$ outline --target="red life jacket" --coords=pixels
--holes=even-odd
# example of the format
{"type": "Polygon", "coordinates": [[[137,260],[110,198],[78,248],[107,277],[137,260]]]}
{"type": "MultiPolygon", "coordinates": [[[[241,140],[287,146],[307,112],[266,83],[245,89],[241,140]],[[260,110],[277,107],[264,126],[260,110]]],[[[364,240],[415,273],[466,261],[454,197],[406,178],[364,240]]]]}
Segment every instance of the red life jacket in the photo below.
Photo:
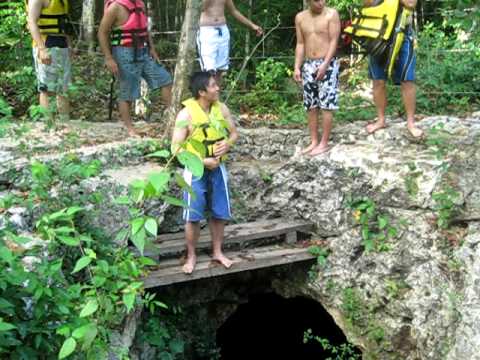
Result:
{"type": "Polygon", "coordinates": [[[145,13],[145,6],[143,0],[105,0],[104,13],[110,5],[114,3],[118,3],[127,9],[129,13],[129,17],[125,23],[111,32],[111,42],[112,46],[129,46],[137,48],[145,46],[148,38],[148,19],[145,13]]]}

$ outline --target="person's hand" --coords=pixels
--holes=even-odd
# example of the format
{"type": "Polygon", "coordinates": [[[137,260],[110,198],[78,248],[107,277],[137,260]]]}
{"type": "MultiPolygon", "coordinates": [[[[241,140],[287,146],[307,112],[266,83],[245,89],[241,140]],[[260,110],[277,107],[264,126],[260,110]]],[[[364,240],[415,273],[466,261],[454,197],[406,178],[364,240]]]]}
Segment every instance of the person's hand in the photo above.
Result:
{"type": "Polygon", "coordinates": [[[214,146],[214,156],[217,157],[221,157],[227,153],[230,149],[231,145],[225,140],[221,140],[221,141],[216,142],[214,146]]]}
{"type": "Polygon", "coordinates": [[[106,58],[105,63],[107,67],[114,75],[118,75],[119,69],[117,64],[113,58],[106,58]]]}
{"type": "Polygon", "coordinates": [[[325,62],[321,64],[317,69],[315,80],[323,80],[323,79],[325,76],[328,66],[326,62],[325,62]]]}
{"type": "Polygon", "coordinates": [[[257,36],[261,36],[263,34],[263,30],[262,27],[259,26],[255,24],[253,24],[252,28],[256,33],[257,36]]]}
{"type": "Polygon", "coordinates": [[[213,170],[219,166],[220,165],[220,161],[219,158],[213,157],[208,157],[210,158],[205,158],[203,161],[204,166],[209,170],[213,170]]]}
{"type": "Polygon", "coordinates": [[[151,56],[157,63],[160,62],[160,58],[155,49],[151,48],[153,49],[150,49],[150,54],[151,56]]]}
{"type": "Polygon", "coordinates": [[[46,65],[50,65],[52,61],[50,53],[49,53],[47,48],[43,47],[38,49],[38,58],[41,63],[46,65]]]}
{"type": "Polygon", "coordinates": [[[294,69],[293,77],[294,79],[297,83],[301,83],[302,81],[301,73],[300,69],[294,69]]]}

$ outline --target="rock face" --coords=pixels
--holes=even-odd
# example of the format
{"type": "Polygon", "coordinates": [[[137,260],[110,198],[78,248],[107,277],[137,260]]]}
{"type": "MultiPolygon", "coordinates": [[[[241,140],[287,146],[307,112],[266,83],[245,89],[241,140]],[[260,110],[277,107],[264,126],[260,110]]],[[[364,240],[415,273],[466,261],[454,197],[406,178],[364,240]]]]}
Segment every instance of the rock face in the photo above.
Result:
{"type": "Polygon", "coordinates": [[[426,142],[410,139],[402,122],[393,120],[387,129],[368,137],[359,123],[336,129],[333,136],[334,148],[327,154],[314,158],[292,156],[296,145],[305,138],[294,132],[273,132],[269,130],[249,130],[243,134],[250,147],[248,152],[253,158],[263,159],[257,169],[268,169],[267,151],[275,141],[277,152],[270,156],[273,161],[283,161],[267,177],[258,170],[256,184],[246,167],[233,168],[231,177],[247,198],[244,218],[271,217],[301,218],[314,222],[317,227],[317,236],[330,252],[325,267],[321,268],[315,281],[308,284],[278,284],[279,291],[287,296],[303,294],[321,302],[352,342],[362,347],[366,358],[379,359],[479,359],[480,331],[478,324],[480,313],[480,290],[478,286],[479,261],[478,251],[480,218],[479,214],[480,174],[480,119],[474,117],[463,119],[433,116],[418,123],[428,134],[426,142]],[[385,240],[386,248],[368,251],[361,231],[377,233],[379,216],[385,218],[391,231],[385,240]],[[364,205],[369,202],[375,204],[374,213],[378,215],[362,225],[358,222],[364,205]],[[436,225],[445,216],[451,225],[441,228],[436,225]]]}
{"type": "MultiPolygon", "coordinates": [[[[365,359],[440,360],[480,359],[480,286],[480,114],[468,118],[436,117],[425,118],[418,125],[427,132],[427,139],[415,140],[409,136],[404,122],[399,119],[389,121],[389,127],[372,135],[366,135],[363,122],[333,128],[331,152],[314,158],[295,155],[308,141],[307,131],[259,129],[241,130],[241,138],[230,158],[229,168],[235,220],[239,222],[278,217],[304,219],[316,224],[315,243],[329,251],[326,263],[310,282],[275,278],[273,289],[285,297],[304,296],[317,300],[332,316],[351,342],[363,349],[365,359]]],[[[95,214],[92,221],[112,235],[127,224],[127,208],[113,202],[115,197],[126,193],[129,178],[146,176],[156,165],[143,159],[149,141],[100,145],[90,150],[77,149],[80,158],[99,159],[105,168],[100,176],[88,179],[68,190],[72,197],[98,192],[103,195],[101,202],[88,205],[95,214]]],[[[21,178],[29,162],[19,157],[8,145],[0,145],[7,163],[0,171],[0,183],[8,183],[11,191],[15,191],[15,179],[21,178]]],[[[150,204],[145,211],[159,220],[163,232],[180,230],[179,209],[162,204],[150,204]]],[[[0,215],[0,226],[7,224],[29,232],[37,216],[21,208],[12,208],[0,215]]],[[[41,155],[52,164],[60,158],[55,155],[41,155]]]]}

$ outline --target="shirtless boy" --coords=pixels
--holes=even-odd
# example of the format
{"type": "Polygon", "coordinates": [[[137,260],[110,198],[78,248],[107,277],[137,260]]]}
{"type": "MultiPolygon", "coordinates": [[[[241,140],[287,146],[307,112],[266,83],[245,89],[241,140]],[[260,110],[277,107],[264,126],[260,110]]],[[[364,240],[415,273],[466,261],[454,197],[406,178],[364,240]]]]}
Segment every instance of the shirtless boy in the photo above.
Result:
{"type": "MultiPolygon", "coordinates": [[[[263,33],[262,28],[251,21],[241,14],[235,6],[232,0],[203,0],[203,6],[200,18],[200,27],[197,36],[197,46],[200,59],[200,65],[203,71],[228,71],[229,61],[230,33],[226,24],[225,7],[234,18],[247,27],[255,31],[258,36],[263,33]]],[[[217,76],[217,80],[221,77],[217,76]]]]}
{"type": "Polygon", "coordinates": [[[340,30],[340,20],[337,10],[325,6],[325,0],[310,0],[310,8],[297,14],[295,19],[297,43],[295,53],[294,79],[299,83],[303,83],[304,106],[307,112],[308,124],[310,132],[311,142],[309,146],[302,150],[302,154],[308,154],[314,156],[330,150],[328,143],[333,121],[333,111],[338,109],[339,63],[335,56],[340,30]],[[323,120],[323,130],[320,143],[318,137],[318,116],[321,109],[323,120]]]}

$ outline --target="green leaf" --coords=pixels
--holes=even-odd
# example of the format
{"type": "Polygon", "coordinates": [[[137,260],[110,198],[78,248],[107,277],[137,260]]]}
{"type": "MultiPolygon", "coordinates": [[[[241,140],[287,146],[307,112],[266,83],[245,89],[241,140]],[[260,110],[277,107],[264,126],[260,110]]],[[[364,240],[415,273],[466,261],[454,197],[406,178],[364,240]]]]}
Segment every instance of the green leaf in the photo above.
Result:
{"type": "Polygon", "coordinates": [[[91,315],[96,312],[98,308],[98,304],[96,300],[90,300],[84,307],[81,311],[79,316],[82,317],[87,317],[91,315]]]}
{"type": "Polygon", "coordinates": [[[73,233],[76,231],[71,227],[64,226],[56,228],[55,227],[54,232],[57,234],[68,234],[73,233]]]}
{"type": "Polygon", "coordinates": [[[368,226],[364,226],[362,229],[362,237],[365,241],[366,240],[369,238],[370,232],[368,226]]]}
{"type": "Polygon", "coordinates": [[[189,139],[188,142],[188,144],[192,146],[195,150],[195,151],[199,153],[202,158],[205,158],[206,156],[206,149],[205,145],[201,142],[197,140],[193,139],[189,139]]]}
{"type": "Polygon", "coordinates": [[[145,220],[143,217],[141,217],[133,220],[132,219],[131,226],[131,234],[134,235],[136,234],[143,228],[145,220]]]}
{"type": "Polygon", "coordinates": [[[182,200],[177,198],[165,195],[160,197],[162,198],[161,199],[165,201],[167,203],[175,206],[184,207],[188,207],[188,204],[182,200]]]}
{"type": "MultiPolygon", "coordinates": [[[[92,343],[98,333],[97,327],[93,324],[91,324],[83,338],[83,341],[82,350],[86,351],[86,350],[90,349],[92,343]]],[[[104,357],[100,357],[98,358],[102,358],[104,357]]]]}
{"type": "Polygon", "coordinates": [[[196,155],[192,153],[187,151],[180,152],[177,156],[178,161],[183,165],[196,177],[201,177],[203,176],[204,168],[202,160],[196,155]]]}
{"type": "Polygon", "coordinates": [[[84,256],[77,261],[73,271],[72,270],[72,274],[77,272],[81,270],[90,264],[92,260],[92,258],[88,256],[84,256]]]}
{"type": "Polygon", "coordinates": [[[188,192],[192,198],[194,201],[196,197],[196,195],[192,188],[179,173],[175,173],[175,179],[176,183],[180,186],[180,188],[188,192]]]}
{"type": "Polygon", "coordinates": [[[120,196],[115,199],[114,202],[119,205],[129,205],[130,203],[130,198],[128,196],[122,195],[124,196],[120,196]]]}
{"type": "Polygon", "coordinates": [[[173,338],[169,343],[169,348],[171,352],[173,355],[180,354],[184,352],[184,345],[185,345],[183,340],[177,338],[173,338]]]}
{"type": "Polygon", "coordinates": [[[188,126],[190,122],[187,120],[177,120],[175,124],[175,127],[178,128],[184,128],[188,126]]]}
{"type": "Polygon", "coordinates": [[[156,220],[152,218],[148,218],[145,222],[145,224],[144,226],[145,230],[153,236],[157,236],[158,227],[157,224],[156,220]]]}
{"type": "Polygon", "coordinates": [[[1,246],[0,249],[0,258],[6,262],[10,264],[13,261],[14,257],[13,253],[7,247],[3,246],[1,246]]]}
{"type": "Polygon", "coordinates": [[[71,337],[66,339],[61,348],[59,354],[59,359],[63,359],[67,357],[74,352],[75,349],[77,344],[74,338],[71,337]]]}
{"type": "Polygon", "coordinates": [[[82,207],[74,206],[72,207],[71,207],[66,210],[66,214],[70,216],[71,216],[83,210],[83,208],[82,207]]]}
{"type": "Polygon", "coordinates": [[[139,262],[140,260],[141,265],[146,266],[156,266],[157,264],[153,259],[146,257],[140,257],[139,262]]]}
{"type": "Polygon", "coordinates": [[[131,236],[131,239],[133,243],[139,251],[143,257],[144,249],[145,245],[146,233],[144,228],[140,229],[135,235],[131,236]]]}
{"type": "Polygon", "coordinates": [[[379,229],[384,229],[388,223],[388,219],[387,218],[383,216],[379,216],[378,219],[378,223],[379,229]]]}
{"type": "Polygon", "coordinates": [[[76,238],[68,236],[57,236],[57,239],[64,244],[68,246],[77,246],[81,243],[80,242],[79,238],[76,238]]]}
{"type": "Polygon", "coordinates": [[[71,336],[77,339],[82,339],[88,332],[93,327],[95,327],[95,325],[89,323],[74,330],[71,336]]]}
{"type": "Polygon", "coordinates": [[[105,283],[107,279],[105,277],[99,276],[94,276],[92,280],[94,286],[99,287],[100,287],[105,283]]]}
{"type": "Polygon", "coordinates": [[[18,328],[15,325],[5,322],[1,319],[0,320],[0,332],[4,332],[12,330],[18,328]]]}
{"type": "Polygon", "coordinates": [[[165,158],[168,158],[170,156],[170,152],[167,150],[161,150],[147,155],[147,157],[165,158]]]}
{"type": "Polygon", "coordinates": [[[133,308],[135,301],[136,295],[134,292],[131,292],[123,294],[122,299],[122,300],[125,305],[127,309],[127,312],[130,312],[133,308]]]}
{"type": "Polygon", "coordinates": [[[170,172],[166,171],[163,171],[149,175],[148,179],[157,192],[162,193],[160,192],[164,192],[167,188],[167,186],[171,176],[170,172]]]}

